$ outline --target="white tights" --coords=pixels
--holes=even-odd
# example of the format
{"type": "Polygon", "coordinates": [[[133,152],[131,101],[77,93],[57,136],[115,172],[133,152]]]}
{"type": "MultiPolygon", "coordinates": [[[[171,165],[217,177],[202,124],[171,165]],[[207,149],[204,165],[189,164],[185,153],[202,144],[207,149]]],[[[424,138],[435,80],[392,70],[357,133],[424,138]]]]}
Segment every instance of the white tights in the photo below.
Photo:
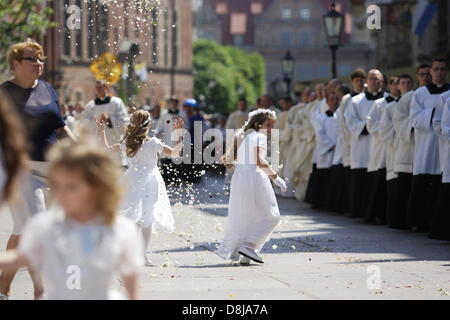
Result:
{"type": "Polygon", "coordinates": [[[143,253],[145,258],[151,238],[152,232],[152,225],[149,226],[144,228],[142,227],[140,228],[143,239],[144,245],[143,250],[144,248],[144,252],[143,253]]]}

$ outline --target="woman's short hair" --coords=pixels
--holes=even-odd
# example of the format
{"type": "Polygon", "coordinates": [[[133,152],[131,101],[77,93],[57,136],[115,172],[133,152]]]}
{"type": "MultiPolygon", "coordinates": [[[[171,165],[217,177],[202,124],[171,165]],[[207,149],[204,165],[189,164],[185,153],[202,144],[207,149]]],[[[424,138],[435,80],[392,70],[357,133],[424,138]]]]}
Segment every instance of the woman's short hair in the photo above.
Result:
{"type": "Polygon", "coordinates": [[[32,49],[36,51],[37,53],[38,58],[42,59],[46,58],[44,56],[44,51],[41,45],[33,40],[29,38],[26,41],[18,43],[15,44],[10,47],[7,54],[7,60],[9,69],[13,71],[14,69],[14,62],[15,60],[19,60],[24,57],[24,52],[28,49],[32,49]]]}

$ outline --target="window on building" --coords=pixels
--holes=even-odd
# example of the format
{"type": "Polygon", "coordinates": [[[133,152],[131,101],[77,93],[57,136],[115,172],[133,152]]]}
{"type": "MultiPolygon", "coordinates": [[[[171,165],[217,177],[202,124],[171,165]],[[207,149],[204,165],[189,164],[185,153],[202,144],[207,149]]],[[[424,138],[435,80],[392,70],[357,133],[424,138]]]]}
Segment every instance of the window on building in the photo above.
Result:
{"type": "Polygon", "coordinates": [[[164,31],[163,35],[164,39],[164,65],[168,67],[169,61],[168,59],[169,57],[169,14],[167,9],[165,9],[163,14],[164,18],[164,31]]]}
{"type": "Polygon", "coordinates": [[[352,70],[353,70],[351,65],[349,64],[338,64],[338,66],[337,70],[338,76],[347,76],[351,74],[352,70]]]}
{"type": "Polygon", "coordinates": [[[311,15],[311,10],[308,8],[301,8],[300,11],[300,16],[301,20],[306,21],[310,21],[311,15]]]}
{"type": "Polygon", "coordinates": [[[328,78],[330,78],[331,77],[330,72],[330,64],[326,63],[324,64],[320,64],[318,67],[317,77],[321,79],[328,78]]]}
{"type": "Polygon", "coordinates": [[[178,62],[178,47],[179,49],[178,42],[178,13],[176,9],[172,11],[172,64],[173,66],[177,66],[178,62]]]}
{"type": "Polygon", "coordinates": [[[152,51],[152,55],[151,59],[153,65],[156,65],[158,61],[158,22],[157,9],[152,9],[151,14],[152,18],[151,29],[151,33],[152,51]]]}
{"type": "Polygon", "coordinates": [[[280,32],[280,45],[284,46],[285,47],[291,47],[292,45],[292,31],[285,30],[280,32]]]}
{"type": "Polygon", "coordinates": [[[230,28],[230,33],[233,34],[245,34],[246,32],[247,15],[244,13],[234,13],[231,15],[230,28]]]}
{"type": "Polygon", "coordinates": [[[345,27],[344,29],[346,34],[351,34],[352,32],[352,17],[350,13],[346,13],[345,16],[345,27]]]}
{"type": "Polygon", "coordinates": [[[234,46],[241,47],[244,43],[244,36],[242,35],[233,35],[233,42],[234,46]]]}
{"type": "Polygon", "coordinates": [[[211,31],[203,31],[199,32],[199,38],[207,39],[210,40],[217,41],[216,33],[211,31]]]}
{"type": "Polygon", "coordinates": [[[282,19],[291,19],[292,17],[292,9],[288,7],[283,7],[282,9],[281,16],[282,14],[282,19]]]}
{"type": "MultiPolygon", "coordinates": [[[[75,32],[75,47],[76,57],[79,59],[83,58],[82,57],[82,29],[76,29],[75,32]]],[[[75,4],[81,9],[82,8],[82,4],[81,0],[76,0],[75,4]]]]}
{"type": "Polygon", "coordinates": [[[218,2],[216,5],[216,13],[219,14],[226,14],[228,12],[228,8],[227,3],[223,2],[218,2]]]}
{"type": "Polygon", "coordinates": [[[70,31],[65,22],[68,21],[69,17],[69,13],[67,11],[68,6],[70,6],[70,1],[68,0],[64,0],[64,20],[62,24],[64,29],[63,30],[63,49],[64,55],[70,57],[71,53],[71,36],[70,31]]]}
{"type": "Polygon", "coordinates": [[[296,77],[297,79],[301,81],[310,80],[314,79],[314,72],[313,65],[306,63],[300,63],[296,69],[297,74],[296,77]]]}
{"type": "Polygon", "coordinates": [[[304,48],[313,46],[313,32],[309,30],[302,30],[298,32],[300,36],[299,41],[299,46],[304,48]]]}
{"type": "Polygon", "coordinates": [[[261,14],[263,10],[263,7],[261,2],[252,2],[251,5],[251,13],[257,15],[257,14],[261,14]]]}
{"type": "Polygon", "coordinates": [[[99,44],[98,46],[99,50],[99,54],[102,54],[106,52],[106,45],[108,41],[108,23],[109,25],[108,17],[108,13],[107,6],[103,4],[99,5],[99,33],[98,40],[99,44]]]}
{"type": "Polygon", "coordinates": [[[94,38],[94,30],[95,20],[94,16],[93,7],[89,4],[87,13],[88,21],[88,40],[87,38],[88,43],[87,44],[88,48],[87,56],[88,54],[88,59],[93,59],[95,55],[94,38]]]}

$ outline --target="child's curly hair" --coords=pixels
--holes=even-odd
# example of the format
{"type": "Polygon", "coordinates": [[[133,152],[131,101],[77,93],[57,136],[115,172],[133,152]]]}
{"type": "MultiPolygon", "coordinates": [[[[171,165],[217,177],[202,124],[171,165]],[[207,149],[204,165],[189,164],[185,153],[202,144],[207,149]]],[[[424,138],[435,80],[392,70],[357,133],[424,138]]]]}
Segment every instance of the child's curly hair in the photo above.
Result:
{"type": "Polygon", "coordinates": [[[150,124],[151,117],[149,112],[142,110],[140,110],[133,113],[131,117],[130,122],[126,130],[125,137],[126,155],[130,158],[134,157],[144,141],[148,139],[147,135],[150,124]]]}
{"type": "Polygon", "coordinates": [[[63,169],[80,174],[84,181],[94,189],[95,189],[94,204],[95,209],[103,216],[105,224],[111,225],[115,220],[123,192],[123,189],[120,180],[122,173],[120,167],[107,151],[99,146],[95,138],[85,131],[80,134],[77,143],[67,138],[60,141],[60,143],[52,147],[47,155],[50,162],[50,169],[49,173],[50,181],[54,170],[63,169]]]}

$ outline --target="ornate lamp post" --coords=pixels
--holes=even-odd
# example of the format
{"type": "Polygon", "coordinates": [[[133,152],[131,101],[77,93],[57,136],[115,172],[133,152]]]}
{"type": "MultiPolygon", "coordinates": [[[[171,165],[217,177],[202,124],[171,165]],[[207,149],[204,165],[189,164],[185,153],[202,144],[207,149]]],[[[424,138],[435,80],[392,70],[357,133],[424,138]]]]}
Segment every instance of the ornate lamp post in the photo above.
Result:
{"type": "Polygon", "coordinates": [[[295,60],[291,55],[291,54],[288,50],[282,60],[282,69],[284,81],[286,82],[287,88],[287,96],[290,96],[291,89],[290,87],[293,77],[294,70],[295,64],[295,60]]]}
{"type": "Polygon", "coordinates": [[[344,16],[335,10],[335,3],[332,3],[329,10],[327,14],[323,16],[323,20],[327,39],[329,47],[331,51],[332,57],[332,77],[335,78],[337,77],[336,66],[336,51],[340,44],[340,37],[343,28],[344,16]]]}

